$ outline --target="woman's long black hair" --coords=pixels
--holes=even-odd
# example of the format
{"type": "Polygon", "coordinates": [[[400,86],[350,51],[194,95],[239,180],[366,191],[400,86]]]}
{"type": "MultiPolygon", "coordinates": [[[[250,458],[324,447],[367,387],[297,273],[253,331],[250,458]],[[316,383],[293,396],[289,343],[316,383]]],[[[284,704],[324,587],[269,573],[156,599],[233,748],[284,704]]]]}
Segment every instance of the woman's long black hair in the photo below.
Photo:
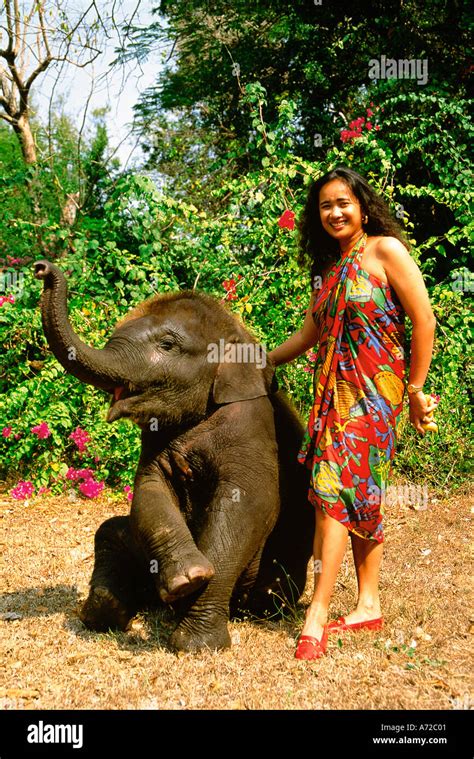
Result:
{"type": "Polygon", "coordinates": [[[360,203],[362,216],[368,215],[368,222],[362,225],[365,232],[370,236],[381,235],[394,237],[401,241],[408,250],[410,246],[403,234],[402,228],[391,215],[388,205],[370,186],[366,180],[360,174],[345,166],[339,166],[325,174],[312,184],[309,190],[305,206],[298,225],[299,233],[299,246],[298,263],[305,270],[310,272],[312,290],[315,276],[321,276],[324,270],[337,261],[341,255],[338,241],[332,238],[324,229],[321,222],[319,206],[319,194],[322,187],[329,182],[335,179],[343,181],[350,189],[360,203]]]}

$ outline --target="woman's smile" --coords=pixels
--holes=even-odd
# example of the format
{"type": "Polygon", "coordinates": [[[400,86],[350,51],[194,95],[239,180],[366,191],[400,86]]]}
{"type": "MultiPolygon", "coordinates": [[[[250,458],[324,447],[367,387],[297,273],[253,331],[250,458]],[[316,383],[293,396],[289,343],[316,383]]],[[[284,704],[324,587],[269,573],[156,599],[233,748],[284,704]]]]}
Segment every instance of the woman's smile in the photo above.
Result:
{"type": "Polygon", "coordinates": [[[362,231],[362,213],[359,201],[345,182],[336,179],[329,182],[321,188],[319,199],[319,210],[322,226],[329,235],[339,241],[341,247],[350,247],[358,238],[362,231]]]}

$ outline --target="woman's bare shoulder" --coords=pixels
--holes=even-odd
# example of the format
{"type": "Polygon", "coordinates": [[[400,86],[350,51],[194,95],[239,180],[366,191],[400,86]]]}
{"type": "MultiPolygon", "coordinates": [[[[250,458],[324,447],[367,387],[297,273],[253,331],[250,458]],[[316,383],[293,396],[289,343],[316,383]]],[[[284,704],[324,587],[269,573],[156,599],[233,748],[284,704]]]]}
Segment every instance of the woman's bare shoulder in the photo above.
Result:
{"type": "Polygon", "coordinates": [[[405,256],[410,254],[406,246],[398,238],[391,236],[378,236],[373,238],[374,251],[381,257],[380,258],[400,255],[405,256]]]}

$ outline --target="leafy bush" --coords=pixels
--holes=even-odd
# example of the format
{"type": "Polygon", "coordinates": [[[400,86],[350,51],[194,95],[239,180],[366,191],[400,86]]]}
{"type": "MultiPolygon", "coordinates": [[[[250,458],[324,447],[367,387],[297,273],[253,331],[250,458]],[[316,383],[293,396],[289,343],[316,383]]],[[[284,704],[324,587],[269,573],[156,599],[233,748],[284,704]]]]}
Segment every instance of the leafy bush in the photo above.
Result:
{"type": "MultiPolygon", "coordinates": [[[[421,188],[412,183],[409,165],[436,107],[445,114],[445,102],[425,102],[421,95],[411,104],[419,109],[416,126],[403,133],[404,124],[412,121],[411,110],[402,108],[401,98],[389,100],[377,113],[380,130],[365,128],[328,150],[325,163],[306,161],[292,152],[294,106],[285,100],[280,104],[278,122],[270,127],[260,116],[266,94],[259,84],[248,85],[245,99],[254,131],[253,151],[260,156],[261,168],[226,183],[215,192],[218,210],[211,215],[180,198],[159,192],[149,176],[126,173],[108,188],[101,216],[81,215],[73,229],[67,229],[68,246],[59,247],[58,265],[67,272],[70,290],[69,309],[74,327],[86,341],[100,348],[117,320],[132,306],[156,292],[196,287],[226,302],[270,349],[285,340],[302,325],[310,294],[308,274],[300,271],[295,263],[296,239],[291,223],[282,227],[277,222],[285,211],[300,215],[310,181],[336,164],[345,163],[365,174],[404,222],[413,246],[413,255],[425,275],[438,324],[436,346],[427,386],[442,396],[438,411],[439,435],[422,439],[408,426],[406,409],[396,468],[411,478],[428,482],[433,486],[461,484],[469,474],[469,451],[465,438],[471,422],[467,365],[469,350],[469,278],[464,273],[468,224],[463,157],[453,153],[451,171],[443,171],[443,136],[454,133],[451,121],[436,123],[439,134],[432,152],[433,183],[421,188]],[[419,218],[423,202],[447,212],[448,227],[443,234],[416,239],[414,218],[419,218]],[[454,281],[449,271],[439,284],[435,283],[440,259],[449,248],[454,281]],[[403,155],[390,143],[391,125],[397,117],[398,138],[406,138],[403,155]]],[[[107,402],[103,394],[69,377],[50,354],[42,332],[38,308],[39,284],[33,279],[30,267],[19,263],[5,268],[20,281],[15,303],[5,303],[0,310],[0,336],[5,347],[0,378],[0,429],[12,427],[8,437],[0,437],[2,474],[10,482],[29,477],[37,485],[59,489],[68,484],[64,476],[69,466],[93,467],[99,477],[112,486],[129,484],[138,458],[139,432],[124,420],[110,427],[104,421],[107,402]],[[92,441],[81,458],[69,434],[78,427],[87,431],[92,441]],[[44,421],[49,425],[51,436],[40,441],[30,429],[44,421]]],[[[304,417],[308,417],[312,396],[310,355],[278,369],[280,385],[287,391],[304,417]]],[[[353,119],[366,115],[372,104],[360,100],[353,119]]],[[[64,239],[65,230],[53,225],[49,231],[54,239],[64,239]]],[[[465,115],[456,110],[455,116],[465,124],[465,115]]],[[[403,96],[406,106],[412,96],[403,96]]]]}

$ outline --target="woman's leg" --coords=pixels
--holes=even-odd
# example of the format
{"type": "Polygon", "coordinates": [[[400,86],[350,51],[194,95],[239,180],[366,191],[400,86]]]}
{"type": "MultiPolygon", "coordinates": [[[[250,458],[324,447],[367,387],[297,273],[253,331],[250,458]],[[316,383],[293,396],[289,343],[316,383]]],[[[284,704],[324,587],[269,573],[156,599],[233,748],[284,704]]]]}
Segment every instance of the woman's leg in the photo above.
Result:
{"type": "Polygon", "coordinates": [[[327,622],[328,608],[338,572],[346,549],[348,533],[347,528],[334,518],[326,515],[320,508],[316,508],[316,524],[313,554],[317,570],[314,575],[315,588],[313,598],[310,605],[307,609],[305,623],[301,634],[307,635],[321,639],[324,626],[327,622]]]}
{"type": "Polygon", "coordinates": [[[383,543],[379,543],[372,540],[368,540],[351,533],[352,548],[358,584],[358,598],[356,608],[345,617],[346,623],[355,623],[380,618],[381,613],[378,584],[379,580],[379,573],[383,552],[383,543]]]}

